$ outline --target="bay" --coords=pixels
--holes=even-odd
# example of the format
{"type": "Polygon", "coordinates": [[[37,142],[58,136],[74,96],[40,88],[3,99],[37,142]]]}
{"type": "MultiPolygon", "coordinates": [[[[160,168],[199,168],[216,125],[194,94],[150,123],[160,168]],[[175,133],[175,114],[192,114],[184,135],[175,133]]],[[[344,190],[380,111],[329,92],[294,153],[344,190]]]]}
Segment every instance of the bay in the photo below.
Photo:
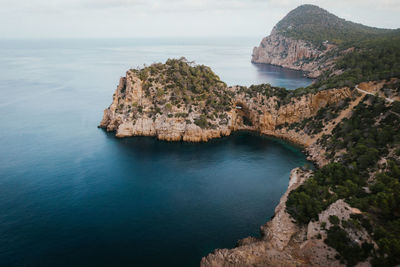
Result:
{"type": "Polygon", "coordinates": [[[96,127],[101,119],[103,110],[110,104],[119,78],[128,68],[164,61],[168,58],[181,56],[209,66],[229,85],[266,83],[291,89],[308,85],[312,81],[303,77],[302,73],[264,65],[254,65],[250,63],[252,45],[257,45],[258,37],[223,39],[170,39],[24,40],[0,40],[0,149],[0,264],[12,266],[110,266],[198,266],[201,257],[217,248],[233,247],[238,239],[251,235],[258,235],[259,226],[269,220],[280,197],[287,187],[290,170],[307,162],[300,149],[284,142],[252,133],[236,133],[228,137],[202,144],[160,142],[152,138],[141,137],[121,139],[96,127]]]}

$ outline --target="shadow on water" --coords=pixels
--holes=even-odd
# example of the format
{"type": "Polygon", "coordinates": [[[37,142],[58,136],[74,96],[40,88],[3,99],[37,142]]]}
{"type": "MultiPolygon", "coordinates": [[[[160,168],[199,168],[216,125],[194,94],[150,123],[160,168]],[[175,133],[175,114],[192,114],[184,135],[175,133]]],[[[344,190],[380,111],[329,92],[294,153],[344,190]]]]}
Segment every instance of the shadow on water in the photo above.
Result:
{"type": "Polygon", "coordinates": [[[207,159],[207,161],[218,161],[222,150],[228,150],[233,154],[237,154],[239,150],[245,153],[266,154],[278,147],[283,148],[288,153],[292,153],[300,157],[304,157],[303,148],[293,143],[281,139],[260,134],[260,133],[249,131],[239,131],[233,132],[230,136],[209,140],[211,141],[198,143],[181,141],[173,142],[159,140],[155,137],[150,137],[138,136],[122,138],[116,138],[114,132],[107,132],[103,129],[100,130],[112,141],[116,143],[119,150],[133,157],[138,160],[145,161],[152,160],[156,154],[159,157],[177,157],[185,161],[193,157],[195,159],[207,159]]]}
{"type": "Polygon", "coordinates": [[[260,81],[266,80],[271,82],[269,83],[274,86],[279,85],[280,87],[284,87],[288,89],[295,89],[301,87],[307,87],[312,83],[313,79],[307,78],[304,72],[295,70],[287,69],[278,66],[267,64],[252,63],[253,67],[257,70],[257,80],[260,81]]]}
{"type": "Polygon", "coordinates": [[[164,45],[165,41],[137,42],[118,40],[108,41],[40,41],[32,43],[24,40],[1,44],[0,79],[0,99],[8,99],[11,94],[14,102],[3,102],[0,108],[0,123],[7,131],[0,132],[0,240],[0,265],[71,266],[198,266],[201,257],[217,248],[234,246],[237,240],[250,235],[257,235],[260,226],[272,216],[276,204],[287,187],[290,170],[307,162],[301,150],[286,143],[252,133],[235,133],[228,137],[204,143],[169,143],[146,137],[118,139],[114,133],[97,132],[102,109],[109,104],[119,76],[127,69],[145,63],[165,61],[167,57],[185,56],[212,67],[229,84],[270,83],[277,86],[295,88],[311,81],[290,71],[266,66],[253,66],[249,61],[249,49],[254,42],[243,43],[240,39],[234,47],[229,40],[225,45],[164,45]]]}

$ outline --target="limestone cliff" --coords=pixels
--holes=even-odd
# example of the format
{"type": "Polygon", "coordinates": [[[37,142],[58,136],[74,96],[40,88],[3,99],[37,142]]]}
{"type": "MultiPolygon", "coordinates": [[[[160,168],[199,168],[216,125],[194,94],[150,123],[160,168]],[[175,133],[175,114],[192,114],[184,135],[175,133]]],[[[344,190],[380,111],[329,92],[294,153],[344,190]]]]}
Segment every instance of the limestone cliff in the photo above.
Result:
{"type": "Polygon", "coordinates": [[[263,39],[258,47],[254,47],[252,55],[252,62],[254,63],[271,64],[294,70],[300,70],[306,73],[308,77],[315,78],[319,76],[328,69],[333,66],[335,58],[331,58],[327,57],[328,52],[334,49],[336,46],[332,44],[325,43],[321,44],[323,49],[308,41],[302,40],[297,40],[293,38],[287,37],[274,28],[269,36],[268,36],[263,39]]]}
{"type": "MultiPolygon", "coordinates": [[[[201,115],[200,110],[195,109],[190,112],[184,107],[171,106],[163,107],[169,111],[152,116],[151,110],[154,105],[151,98],[144,95],[143,88],[143,82],[128,71],[126,77],[122,77],[113,97],[113,102],[104,112],[103,118],[99,126],[108,130],[106,131],[116,131],[116,136],[121,138],[131,136],[156,136],[159,140],[176,141],[185,141],[196,142],[207,141],[211,139],[229,135],[231,131],[230,119],[226,121],[229,123],[220,125],[215,129],[203,129],[192,122],[201,115]],[[140,110],[134,110],[138,105],[140,110]]],[[[217,121],[219,123],[223,120],[218,118],[217,121]]],[[[233,115],[230,114],[229,118],[233,115]]]]}
{"type": "MultiPolygon", "coordinates": [[[[260,228],[261,238],[249,237],[238,242],[237,247],[230,249],[217,249],[202,259],[201,266],[343,266],[371,266],[371,262],[379,260],[383,262],[383,266],[395,265],[388,262],[388,253],[378,260],[367,251],[380,251],[382,244],[371,232],[376,225],[369,224],[367,218],[372,217],[368,206],[359,206],[365,210],[360,210],[349,205],[351,199],[355,199],[354,193],[342,194],[336,190],[346,188],[339,185],[338,179],[343,178],[349,179],[349,175],[344,175],[343,170],[347,166],[340,164],[358,157],[343,156],[348,152],[342,147],[358,145],[349,143],[344,146],[340,143],[345,137],[342,132],[352,135],[349,121],[365,124],[361,127],[353,123],[354,132],[360,132],[359,128],[363,127],[364,136],[369,131],[374,132],[380,127],[389,130],[398,137],[400,114],[398,113],[400,102],[396,102],[399,96],[399,79],[393,78],[389,80],[362,83],[356,86],[356,90],[341,89],[334,92],[329,90],[303,96],[293,103],[307,103],[318,108],[318,102],[328,97],[337,97],[332,103],[340,103],[343,99],[338,95],[350,93],[347,103],[340,104],[332,109],[328,103],[313,116],[323,125],[313,125],[314,128],[322,128],[310,135],[306,128],[311,121],[310,117],[297,128],[296,116],[287,116],[294,120],[285,121],[284,127],[277,127],[265,133],[284,138],[303,144],[312,155],[317,155],[319,169],[315,171],[296,169],[292,171],[287,192],[283,195],[272,219],[260,228]],[[325,187],[328,179],[332,185],[312,206],[317,205],[330,199],[315,215],[312,219],[298,222],[302,215],[297,215],[296,219],[292,216],[311,203],[307,199],[310,193],[306,189],[322,194],[321,188],[325,187]],[[330,171],[337,172],[336,178],[329,178],[330,171]],[[320,188],[316,179],[324,179],[320,188]],[[366,254],[361,253],[361,247],[365,249],[366,254]],[[300,202],[289,202],[300,198],[300,202]],[[316,99],[303,102],[311,97],[316,99]],[[323,158],[329,153],[328,160],[323,158]],[[333,247],[338,248],[337,252],[333,247]]],[[[389,175],[399,176],[387,170],[387,163],[392,164],[392,169],[400,170],[394,165],[400,163],[400,145],[394,141],[387,141],[380,155],[375,157],[377,161],[376,165],[370,163],[363,168],[370,169],[369,173],[363,173],[366,182],[360,190],[365,198],[371,197],[377,179],[388,179],[389,175]]],[[[397,196],[397,191],[392,189],[393,184],[389,184],[387,190],[397,196]]],[[[299,112],[306,112],[310,109],[298,108],[299,112]]],[[[371,208],[374,213],[382,207],[371,208]]],[[[360,159],[357,164],[362,168],[360,159]]],[[[288,109],[286,105],[280,108],[288,109]]],[[[381,129],[377,135],[381,136],[381,129]]],[[[350,150],[352,154],[356,150],[350,150]]],[[[396,246],[392,242],[390,246],[396,246]]]]}
{"type": "Polygon", "coordinates": [[[113,97],[113,102],[104,112],[103,118],[99,126],[110,131],[116,131],[116,137],[139,136],[156,136],[159,140],[176,141],[185,141],[198,142],[229,135],[232,127],[231,96],[222,92],[227,86],[205,66],[192,67],[185,59],[179,60],[170,60],[165,64],[156,64],[141,70],[130,70],[121,79],[113,97]],[[192,78],[192,84],[187,85],[187,79],[192,78]],[[205,82],[209,83],[204,87],[205,82]]]}
{"type": "Polygon", "coordinates": [[[316,78],[328,70],[337,71],[343,70],[334,70],[335,64],[338,58],[347,53],[351,52],[354,46],[360,46],[360,40],[369,40],[374,38],[379,35],[384,34],[389,32],[389,30],[370,27],[348,21],[338,17],[319,7],[314,5],[302,5],[291,11],[280,21],[276,25],[269,36],[263,38],[259,46],[253,49],[252,62],[257,63],[271,64],[291,69],[304,71],[309,77],[316,78]]]}
{"type": "MultiPolygon", "coordinates": [[[[328,105],[338,103],[342,100],[352,96],[352,92],[349,88],[333,89],[296,96],[291,96],[289,91],[272,87],[268,85],[253,86],[249,88],[241,86],[227,87],[223,84],[215,91],[203,92],[199,94],[187,92],[183,95],[173,89],[167,89],[170,85],[162,85],[153,77],[148,77],[144,80],[140,78],[138,73],[131,70],[122,78],[114,94],[112,104],[104,112],[103,118],[99,126],[110,131],[115,131],[117,137],[138,136],[154,136],[161,140],[199,142],[230,135],[232,131],[243,130],[256,131],[265,134],[281,137],[305,146],[310,147],[313,143],[313,136],[291,130],[281,126],[292,124],[313,116],[322,108],[328,105]],[[284,97],[278,94],[286,94],[284,97]],[[212,103],[216,103],[214,109],[212,103]]],[[[188,64],[180,62],[179,64],[188,64]]]]}
{"type": "MultiPolygon", "coordinates": [[[[335,252],[327,247],[321,239],[316,238],[318,232],[316,228],[314,233],[307,229],[312,227],[311,222],[309,227],[300,227],[292,221],[290,215],[286,213],[286,203],[289,193],[299,187],[313,172],[307,171],[297,168],[291,172],[288,190],[284,194],[275,210],[275,215],[268,223],[261,227],[261,238],[247,238],[238,242],[238,247],[231,249],[218,249],[201,260],[201,266],[206,267],[256,266],[341,266],[340,262],[335,259],[335,252]]],[[[338,214],[337,209],[348,211],[343,216],[348,216],[353,212],[345,202],[339,201],[333,205],[334,209],[326,214],[338,214]]],[[[328,219],[326,215],[321,221],[326,223],[328,219]]]]}
{"type": "MultiPolygon", "coordinates": [[[[335,127],[353,116],[355,110],[364,108],[375,103],[364,96],[382,95],[382,99],[374,104],[382,110],[382,101],[391,107],[398,97],[398,79],[360,84],[353,89],[345,87],[320,91],[309,89],[302,89],[291,91],[266,84],[247,87],[241,86],[227,87],[208,67],[195,65],[184,59],[168,60],[166,64],[155,64],[142,69],[130,70],[122,77],[114,94],[112,103],[104,112],[103,118],[99,126],[109,131],[115,131],[117,137],[138,136],[153,136],[163,140],[200,142],[229,135],[234,131],[248,130],[285,139],[303,146],[317,166],[322,168],[334,157],[339,160],[345,151],[337,150],[332,153],[332,148],[325,143],[329,137],[335,135],[335,127]]],[[[329,234],[327,227],[332,228],[331,216],[335,216],[344,224],[352,222],[354,215],[360,215],[360,211],[351,207],[340,198],[335,198],[318,214],[317,218],[302,225],[295,222],[287,209],[289,194],[307,181],[312,179],[313,172],[300,169],[292,170],[287,192],[283,195],[272,219],[261,227],[261,238],[249,237],[238,242],[238,247],[231,249],[218,249],[202,259],[201,266],[340,266],[335,250],[327,245],[325,241],[329,234]]],[[[365,243],[376,245],[368,232],[362,227],[353,227],[345,233],[353,240],[361,240],[365,243]]],[[[396,119],[400,116],[395,108],[386,112],[377,112],[379,118],[376,122],[397,123],[396,119]]],[[[394,157],[398,151],[392,147],[389,151],[389,157],[394,157]]],[[[387,158],[382,158],[380,165],[385,166],[384,162],[389,162],[387,158]]],[[[335,194],[330,189],[329,194],[335,194]]],[[[369,266],[364,261],[363,266],[369,266]]]]}

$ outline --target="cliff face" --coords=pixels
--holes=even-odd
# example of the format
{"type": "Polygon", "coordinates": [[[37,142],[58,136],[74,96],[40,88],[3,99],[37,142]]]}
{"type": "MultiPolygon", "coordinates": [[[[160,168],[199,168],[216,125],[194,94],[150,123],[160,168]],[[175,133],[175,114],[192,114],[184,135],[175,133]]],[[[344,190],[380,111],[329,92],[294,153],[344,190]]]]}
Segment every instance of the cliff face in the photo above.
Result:
{"type": "MultiPolygon", "coordinates": [[[[353,246],[364,246],[368,244],[376,249],[380,245],[372,237],[370,229],[362,227],[348,227],[346,223],[351,222],[356,218],[364,218],[368,212],[350,206],[343,198],[337,197],[313,219],[305,224],[297,224],[289,214],[286,206],[293,208],[288,202],[289,194],[307,181],[317,174],[312,171],[307,171],[300,169],[295,169],[291,173],[288,189],[281,199],[272,219],[260,228],[261,238],[249,237],[239,241],[237,247],[230,249],[217,249],[202,259],[201,266],[205,267],[216,266],[346,266],[338,258],[342,257],[336,250],[326,244],[332,244],[332,238],[337,238],[332,229],[341,229],[353,246]],[[339,223],[334,222],[335,217],[339,223]]],[[[400,116],[396,111],[390,109],[398,95],[399,80],[394,78],[389,81],[380,81],[360,84],[356,88],[357,92],[346,89],[322,91],[316,94],[307,95],[303,96],[293,104],[305,103],[318,109],[329,97],[337,98],[331,102],[341,101],[341,95],[345,96],[349,93],[350,100],[335,115],[328,120],[321,119],[319,111],[316,117],[324,123],[321,131],[313,135],[306,134],[304,130],[297,132],[290,127],[276,128],[272,131],[265,129],[265,133],[270,133],[305,145],[310,154],[316,155],[319,160],[317,162],[321,171],[330,161],[321,159],[325,153],[324,147],[329,150],[325,145],[320,146],[320,141],[327,137],[337,138],[337,133],[333,132],[333,129],[347,119],[351,120],[361,115],[356,109],[364,108],[373,110],[373,95],[380,95],[379,99],[374,100],[381,105],[385,105],[391,111],[382,112],[382,110],[376,112],[377,119],[374,126],[379,125],[383,119],[393,116],[385,122],[394,125],[397,130],[400,116]]],[[[356,266],[371,266],[371,258],[358,258],[354,255],[349,256],[354,257],[356,266]]],[[[378,167],[384,170],[387,166],[388,158],[393,157],[394,153],[390,152],[385,156],[379,158],[378,167]]],[[[372,183],[383,173],[379,169],[375,175],[372,171],[367,181],[372,183]]],[[[339,161],[345,150],[336,150],[335,160],[339,161]]],[[[365,113],[368,120],[367,129],[370,125],[371,113],[365,113]]],[[[299,108],[300,113],[311,110],[299,108]]],[[[324,113],[330,113],[329,109],[323,109],[324,113]]],[[[329,189],[330,194],[334,194],[333,189],[329,189]]],[[[339,242],[342,246],[346,241],[339,242]]],[[[281,109],[288,109],[284,105],[281,109]]],[[[367,188],[364,192],[371,192],[367,188]]],[[[393,152],[393,147],[388,150],[393,152]]]]}
{"type": "Polygon", "coordinates": [[[351,22],[338,17],[323,9],[313,5],[302,5],[291,11],[281,20],[274,27],[270,35],[262,40],[259,46],[254,48],[252,56],[252,62],[257,63],[271,64],[291,69],[304,71],[310,77],[314,78],[319,77],[325,70],[332,70],[338,57],[349,52],[356,42],[358,46],[361,40],[370,40],[380,35],[390,32],[390,30],[374,28],[351,22]]]}
{"type": "Polygon", "coordinates": [[[197,118],[201,116],[200,110],[193,109],[191,113],[187,107],[167,106],[168,111],[161,114],[159,113],[153,116],[150,111],[154,109],[154,104],[151,95],[145,95],[143,88],[143,82],[132,73],[128,71],[126,77],[122,77],[118,86],[113,96],[113,101],[109,108],[105,109],[102,121],[100,123],[99,127],[104,128],[108,131],[115,131],[117,137],[140,136],[154,136],[161,140],[172,141],[182,141],[198,142],[207,141],[214,138],[230,135],[232,126],[231,123],[232,113],[224,120],[217,117],[216,122],[219,123],[219,127],[215,129],[203,129],[192,122],[197,118]],[[139,110],[134,110],[133,104],[141,108],[139,110]],[[181,117],[180,114],[186,114],[181,117]]]}
{"type": "MultiPolygon", "coordinates": [[[[286,203],[289,193],[301,185],[312,175],[312,171],[307,171],[297,168],[291,171],[288,189],[281,198],[273,217],[269,222],[262,226],[260,230],[261,234],[261,238],[255,238],[249,237],[239,241],[237,247],[232,249],[217,249],[212,253],[202,258],[200,266],[205,267],[267,266],[346,266],[336,259],[336,251],[328,247],[323,241],[327,236],[326,230],[332,225],[329,220],[330,216],[336,216],[341,220],[348,220],[351,215],[357,215],[361,214],[360,210],[353,208],[348,204],[342,200],[338,200],[332,204],[324,211],[319,216],[318,221],[309,223],[308,225],[301,227],[297,225],[286,211],[286,203]]],[[[370,236],[362,227],[358,229],[353,229],[350,233],[352,240],[361,240],[373,242],[370,236]]],[[[367,262],[363,262],[356,266],[372,266],[367,262]]]]}
{"type": "Polygon", "coordinates": [[[276,96],[269,97],[260,93],[249,95],[250,89],[237,86],[223,89],[227,94],[232,95],[227,111],[220,114],[214,114],[211,123],[213,127],[201,127],[194,122],[203,115],[204,108],[180,105],[169,105],[163,107],[165,112],[154,114],[153,110],[160,109],[154,101],[155,95],[145,91],[143,81],[133,73],[128,71],[126,77],[122,77],[114,94],[112,104],[104,112],[103,118],[99,126],[109,131],[115,131],[117,137],[140,136],[154,136],[161,140],[199,142],[230,135],[232,131],[243,130],[250,130],[287,139],[307,147],[311,145],[312,138],[306,134],[288,130],[279,126],[295,123],[313,116],[322,108],[333,103],[337,103],[352,95],[350,88],[334,89],[322,91],[315,94],[307,94],[291,99],[289,103],[280,104],[280,99],[276,96]]]}
{"type": "MultiPolygon", "coordinates": [[[[286,213],[286,203],[289,193],[299,187],[313,173],[296,168],[291,172],[288,190],[284,194],[275,210],[275,215],[268,223],[261,227],[261,238],[247,238],[238,242],[238,247],[231,249],[218,249],[201,260],[201,267],[238,266],[342,266],[339,261],[335,259],[335,252],[327,247],[321,239],[316,238],[318,231],[312,232],[307,229],[315,226],[310,223],[310,227],[300,227],[293,222],[289,214],[286,213]]],[[[327,222],[329,215],[338,214],[337,210],[346,210],[343,216],[348,216],[354,212],[347,204],[342,201],[338,201],[328,210],[321,222],[327,222]]]]}
{"type": "Polygon", "coordinates": [[[330,44],[322,44],[323,50],[319,49],[312,43],[307,41],[290,38],[283,35],[278,30],[274,29],[271,33],[271,35],[263,39],[258,47],[254,47],[252,57],[252,62],[255,63],[271,64],[291,69],[304,71],[309,77],[314,78],[319,76],[326,70],[333,66],[335,58],[329,58],[325,57],[327,53],[337,46],[330,44]]]}
{"type": "MultiPolygon", "coordinates": [[[[99,126],[109,131],[115,131],[117,137],[138,136],[154,136],[162,140],[200,142],[229,135],[236,130],[248,130],[285,139],[304,146],[310,157],[318,166],[324,166],[328,161],[324,158],[325,152],[320,143],[321,137],[331,135],[334,128],[339,122],[351,115],[354,108],[365,95],[346,87],[296,95],[296,92],[264,85],[253,86],[249,88],[240,86],[228,87],[206,71],[207,77],[200,82],[210,81],[212,85],[213,90],[191,89],[197,82],[182,87],[180,92],[176,87],[188,80],[196,80],[196,77],[184,77],[180,80],[179,75],[188,63],[180,62],[180,69],[172,68],[173,62],[169,66],[157,65],[157,69],[162,70],[160,75],[157,70],[148,76],[142,74],[144,70],[151,72],[151,67],[140,71],[129,70],[124,78],[122,77],[114,94],[112,103],[104,112],[103,118],[99,126]],[[322,123],[318,126],[311,124],[315,119],[322,123]],[[165,78],[164,75],[176,78],[177,82],[165,78]],[[318,127],[318,131],[311,130],[318,127]]],[[[321,214],[319,220],[302,227],[296,225],[286,210],[286,203],[289,193],[304,183],[313,172],[295,169],[291,174],[288,190],[282,197],[272,220],[261,227],[261,238],[248,237],[238,242],[238,247],[231,249],[218,249],[202,259],[201,266],[339,266],[340,262],[335,259],[335,251],[327,247],[323,240],[326,236],[320,236],[331,215],[346,219],[353,213],[359,213],[342,201],[335,202],[321,214]]],[[[368,233],[355,231],[354,236],[362,236],[366,240],[370,240],[368,233]]],[[[196,73],[196,69],[188,68],[187,72],[196,73]]]]}

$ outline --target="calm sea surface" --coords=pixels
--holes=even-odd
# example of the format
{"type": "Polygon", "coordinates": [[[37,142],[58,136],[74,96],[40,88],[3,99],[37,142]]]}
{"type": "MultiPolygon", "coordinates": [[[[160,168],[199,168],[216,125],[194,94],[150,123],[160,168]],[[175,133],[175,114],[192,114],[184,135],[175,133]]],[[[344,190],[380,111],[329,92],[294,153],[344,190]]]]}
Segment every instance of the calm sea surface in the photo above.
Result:
{"type": "Polygon", "coordinates": [[[269,66],[257,66],[250,63],[252,46],[257,45],[260,38],[226,39],[180,39],[103,40],[0,40],[0,265],[23,266],[197,266],[202,257],[216,248],[233,247],[238,239],[251,235],[258,235],[259,226],[269,220],[280,197],[287,187],[290,170],[307,162],[299,149],[277,140],[248,133],[237,133],[229,137],[203,144],[175,143],[160,142],[152,138],[136,138],[118,139],[96,127],[101,119],[103,111],[110,103],[119,78],[129,68],[166,60],[167,58],[184,56],[199,63],[209,65],[229,85],[239,84],[244,85],[264,83],[291,88],[306,86],[311,82],[300,73],[269,66]]]}

